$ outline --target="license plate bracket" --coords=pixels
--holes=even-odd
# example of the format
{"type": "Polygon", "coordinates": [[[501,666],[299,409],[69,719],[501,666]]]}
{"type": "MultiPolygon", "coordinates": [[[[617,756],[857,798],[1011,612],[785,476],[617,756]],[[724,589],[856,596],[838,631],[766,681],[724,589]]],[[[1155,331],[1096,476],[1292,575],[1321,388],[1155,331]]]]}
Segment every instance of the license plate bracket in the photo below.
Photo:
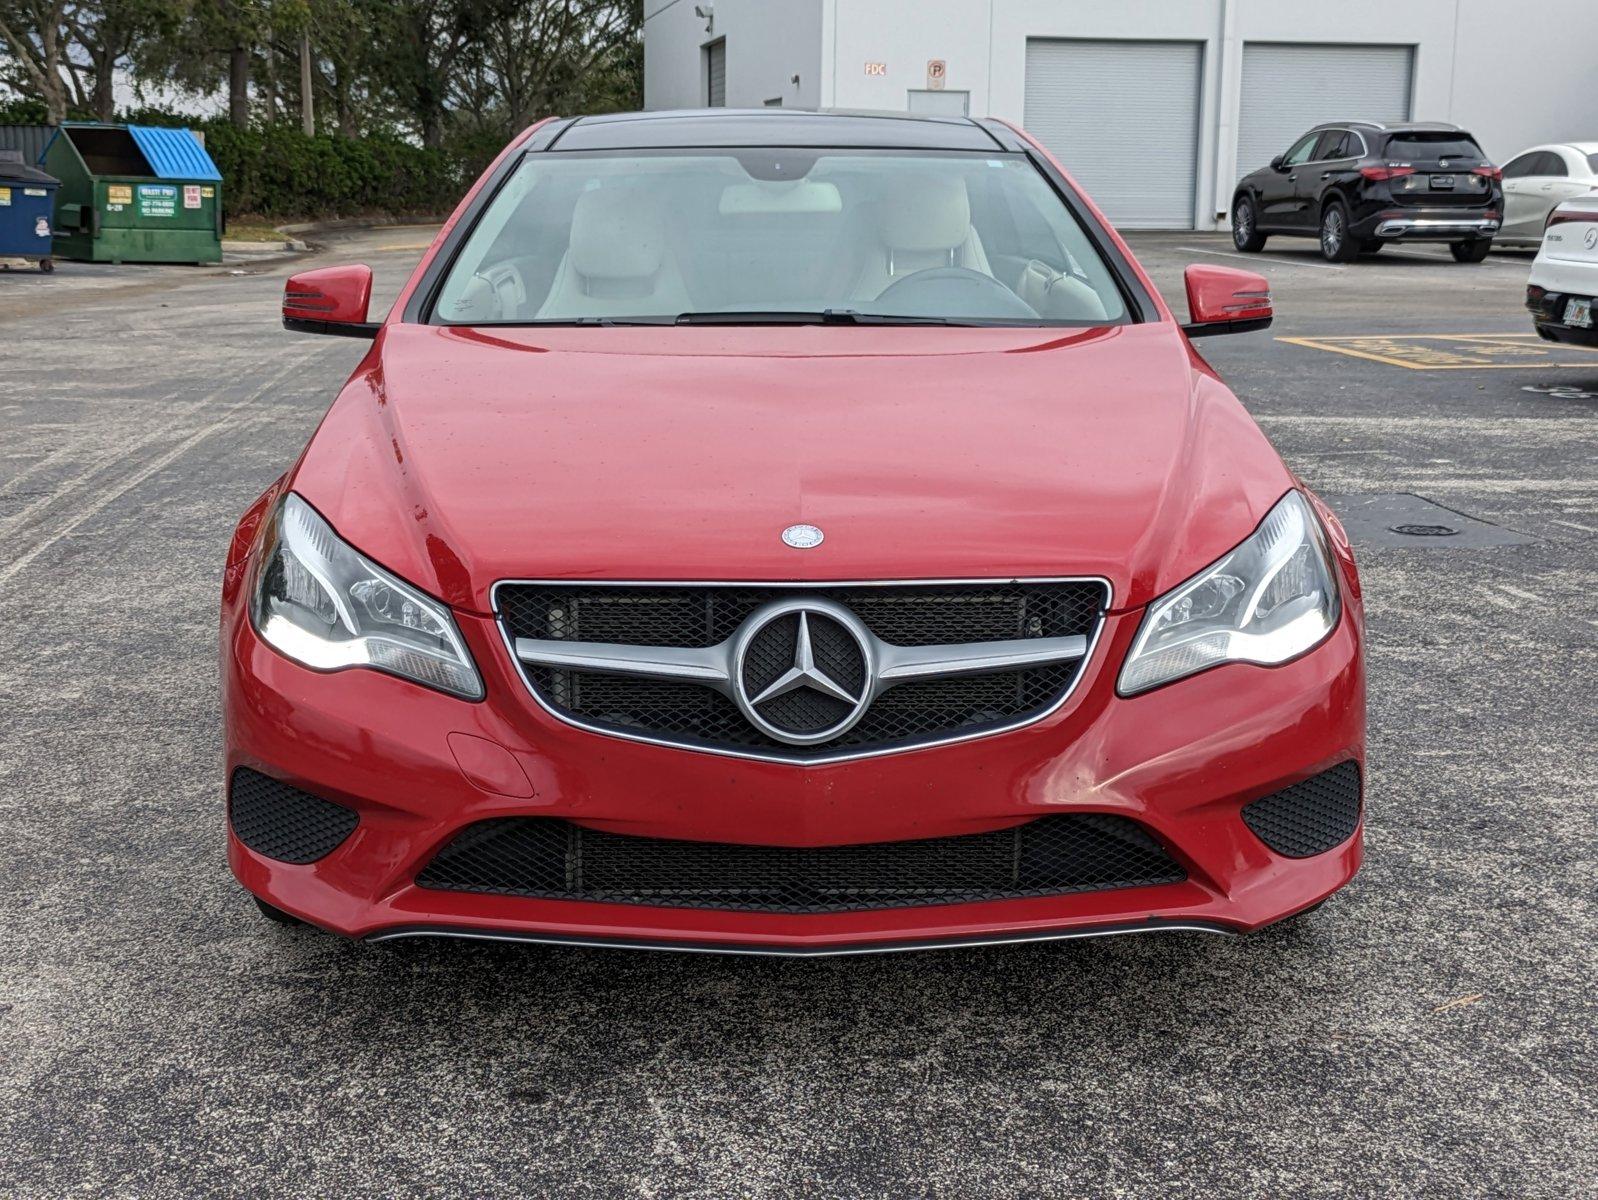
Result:
{"type": "Polygon", "coordinates": [[[1434,174],[1430,176],[1430,185],[1433,190],[1452,190],[1456,187],[1457,177],[1451,174],[1441,175],[1434,174]]]}
{"type": "Polygon", "coordinates": [[[1566,301],[1564,316],[1564,323],[1569,326],[1588,329],[1593,328],[1592,298],[1572,298],[1566,301]]]}

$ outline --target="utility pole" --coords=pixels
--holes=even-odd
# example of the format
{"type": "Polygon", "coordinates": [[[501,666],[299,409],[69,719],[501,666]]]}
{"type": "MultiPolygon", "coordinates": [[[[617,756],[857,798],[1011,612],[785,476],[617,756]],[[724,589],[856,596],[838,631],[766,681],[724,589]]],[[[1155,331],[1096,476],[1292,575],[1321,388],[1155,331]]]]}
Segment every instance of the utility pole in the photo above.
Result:
{"type": "Polygon", "coordinates": [[[300,81],[302,130],[307,136],[315,134],[311,49],[308,29],[302,32],[300,47],[300,81]]]}

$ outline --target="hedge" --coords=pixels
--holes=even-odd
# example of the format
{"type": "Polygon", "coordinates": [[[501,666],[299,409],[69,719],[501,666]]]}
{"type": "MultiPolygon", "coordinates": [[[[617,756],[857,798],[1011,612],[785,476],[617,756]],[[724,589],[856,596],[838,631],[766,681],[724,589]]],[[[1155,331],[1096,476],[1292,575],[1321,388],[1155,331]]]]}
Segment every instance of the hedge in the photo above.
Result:
{"type": "MultiPolygon", "coordinates": [[[[450,211],[498,146],[467,144],[445,150],[428,150],[390,134],[373,134],[358,138],[303,134],[296,126],[283,124],[239,130],[224,118],[196,118],[164,109],[140,108],[119,112],[117,120],[135,124],[188,127],[204,134],[206,146],[224,178],[223,197],[227,216],[256,215],[282,220],[331,218],[379,213],[390,215],[432,214],[450,211]]],[[[44,104],[22,99],[0,100],[0,124],[44,124],[44,104]]],[[[86,119],[86,114],[72,113],[71,119],[86,119]]]]}
{"type": "Polygon", "coordinates": [[[436,213],[451,210],[468,183],[463,161],[446,151],[425,149],[393,137],[378,135],[354,139],[323,135],[308,136],[285,125],[240,131],[224,120],[201,123],[207,147],[224,179],[223,196],[227,215],[252,214],[280,219],[337,217],[376,212],[394,215],[436,213]]]}

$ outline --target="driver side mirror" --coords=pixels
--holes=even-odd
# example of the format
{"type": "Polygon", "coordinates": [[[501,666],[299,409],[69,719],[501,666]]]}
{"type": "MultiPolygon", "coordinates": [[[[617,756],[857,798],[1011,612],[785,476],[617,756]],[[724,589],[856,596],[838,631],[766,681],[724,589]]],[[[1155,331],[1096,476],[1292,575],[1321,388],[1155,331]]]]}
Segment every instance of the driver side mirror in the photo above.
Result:
{"type": "Polygon", "coordinates": [[[1190,323],[1182,327],[1188,337],[1247,332],[1269,328],[1273,318],[1273,308],[1268,281],[1261,275],[1245,270],[1197,263],[1186,268],[1184,278],[1190,313],[1190,323]]]}
{"type": "Polygon", "coordinates": [[[367,321],[372,285],[372,272],[365,264],[322,268],[297,274],[286,280],[282,304],[282,319],[284,328],[300,332],[369,338],[375,337],[381,323],[367,321]]]}
{"type": "Polygon", "coordinates": [[[1276,171],[1280,171],[1284,170],[1285,154],[1278,154],[1271,159],[1269,164],[1270,168],[1276,171]]]}

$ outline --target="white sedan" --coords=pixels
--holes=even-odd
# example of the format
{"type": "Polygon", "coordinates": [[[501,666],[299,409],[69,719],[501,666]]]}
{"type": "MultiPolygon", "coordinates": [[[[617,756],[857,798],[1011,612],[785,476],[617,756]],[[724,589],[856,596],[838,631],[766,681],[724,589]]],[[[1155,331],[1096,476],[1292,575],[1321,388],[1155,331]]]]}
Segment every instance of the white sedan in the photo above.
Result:
{"type": "Polygon", "coordinates": [[[1495,246],[1532,246],[1540,244],[1549,214],[1564,201],[1587,193],[1598,187],[1598,141],[1534,146],[1511,159],[1503,168],[1504,211],[1502,225],[1495,239],[1495,246]]]}
{"type": "Polygon", "coordinates": [[[1598,192],[1557,206],[1548,216],[1546,230],[1528,282],[1526,303],[1533,315],[1536,330],[1543,339],[1598,347],[1598,300],[1598,192]]]}

